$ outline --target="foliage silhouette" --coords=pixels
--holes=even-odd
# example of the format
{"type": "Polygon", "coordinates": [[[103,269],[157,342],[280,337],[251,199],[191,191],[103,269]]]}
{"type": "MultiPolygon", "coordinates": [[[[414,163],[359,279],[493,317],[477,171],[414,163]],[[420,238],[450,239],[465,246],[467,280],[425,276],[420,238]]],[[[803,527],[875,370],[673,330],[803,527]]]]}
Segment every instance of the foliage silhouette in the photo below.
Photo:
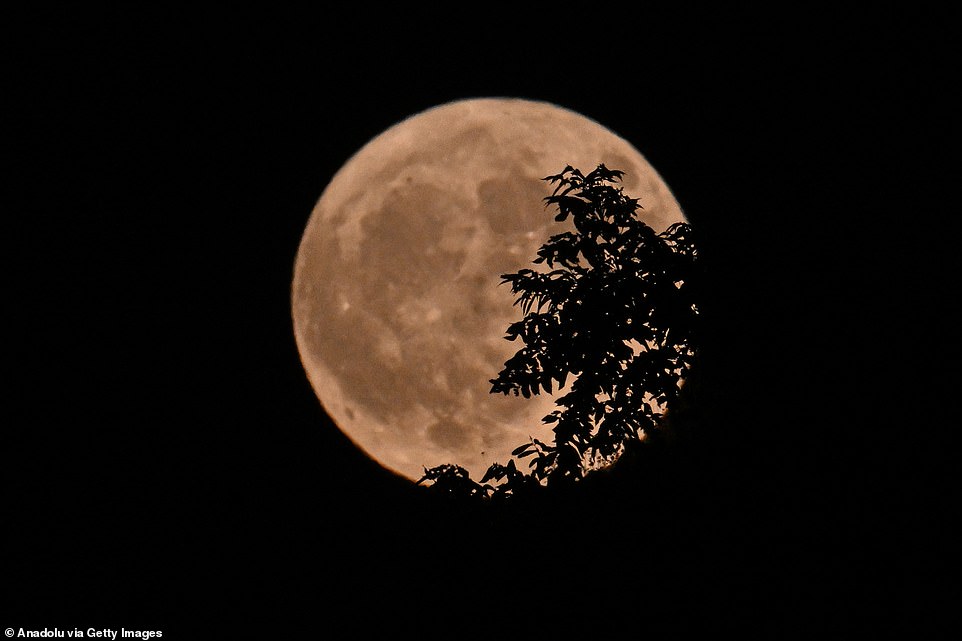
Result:
{"type": "Polygon", "coordinates": [[[624,194],[620,181],[625,172],[600,165],[587,175],[568,165],[561,173],[543,178],[555,186],[545,205],[557,207],[556,222],[571,220],[574,229],[554,235],[539,249],[533,263],[541,267],[502,275],[502,284],[509,284],[524,317],[507,328],[505,339],[523,343],[492,382],[491,393],[528,397],[563,389],[570,382],[567,393],[555,399],[557,408],[541,420],[553,427],[554,440],[550,444],[534,438],[512,451],[514,459],[530,458],[526,474],[511,460],[506,464],[494,463],[478,483],[461,466],[444,465],[428,469],[418,483],[448,495],[476,498],[517,496],[580,480],[591,471],[608,466],[620,456],[628,444],[651,437],[663,428],[663,414],[676,403],[681,384],[694,363],[697,322],[697,252],[688,223],[675,223],[659,234],[638,218],[639,201],[624,194]]]}

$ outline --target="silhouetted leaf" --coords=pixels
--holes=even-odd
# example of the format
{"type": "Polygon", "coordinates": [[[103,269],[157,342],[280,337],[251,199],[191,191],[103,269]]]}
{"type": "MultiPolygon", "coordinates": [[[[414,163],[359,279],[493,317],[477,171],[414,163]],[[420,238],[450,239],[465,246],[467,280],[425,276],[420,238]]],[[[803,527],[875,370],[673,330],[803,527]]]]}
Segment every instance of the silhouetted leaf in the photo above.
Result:
{"type": "Polygon", "coordinates": [[[529,442],[522,445],[514,449],[511,453],[512,456],[523,456],[527,453],[532,453],[528,450],[532,450],[535,448],[535,444],[533,442],[529,442]]]}

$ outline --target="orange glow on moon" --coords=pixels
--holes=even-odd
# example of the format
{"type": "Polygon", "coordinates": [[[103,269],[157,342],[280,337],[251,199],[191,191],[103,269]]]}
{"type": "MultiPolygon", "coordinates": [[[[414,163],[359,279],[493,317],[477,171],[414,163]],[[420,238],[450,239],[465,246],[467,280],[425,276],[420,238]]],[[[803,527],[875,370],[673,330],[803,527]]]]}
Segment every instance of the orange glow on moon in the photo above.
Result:
{"type": "Polygon", "coordinates": [[[565,229],[541,201],[552,189],[540,178],[560,172],[567,163],[588,172],[600,163],[625,171],[624,191],[642,202],[644,220],[658,231],[684,218],[679,205],[659,175],[632,145],[590,118],[545,102],[493,98],[456,101],[416,114],[375,137],[344,164],[324,190],[309,219],[296,258],[292,288],[292,317],[298,349],[309,381],[327,413],[357,446],[388,469],[416,481],[425,468],[449,462],[465,467],[478,479],[492,462],[508,463],[511,450],[533,437],[551,441],[551,431],[539,421],[554,407],[550,395],[528,399],[489,394],[490,382],[519,346],[503,339],[505,328],[521,316],[506,285],[499,287],[500,275],[529,266],[542,242],[565,229]]]}

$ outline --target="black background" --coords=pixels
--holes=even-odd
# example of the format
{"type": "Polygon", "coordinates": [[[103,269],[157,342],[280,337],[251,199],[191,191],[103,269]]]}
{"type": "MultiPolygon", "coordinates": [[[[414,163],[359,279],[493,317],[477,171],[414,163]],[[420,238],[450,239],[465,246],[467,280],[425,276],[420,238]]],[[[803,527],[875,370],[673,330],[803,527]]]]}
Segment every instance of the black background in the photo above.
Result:
{"type": "Polygon", "coordinates": [[[452,12],[359,8],[355,11],[50,11],[9,28],[10,141],[28,133],[7,164],[8,181],[23,194],[5,222],[9,377],[4,465],[4,626],[160,629],[170,638],[265,638],[413,631],[432,636],[485,630],[630,631],[652,625],[780,637],[800,631],[859,636],[874,627],[911,630],[939,612],[942,570],[927,554],[946,542],[939,523],[953,508],[938,497],[950,474],[939,456],[945,426],[925,412],[939,405],[953,365],[944,337],[954,300],[943,202],[931,195],[948,173],[937,152],[953,128],[942,100],[949,46],[938,21],[906,16],[768,15],[675,15],[597,6],[524,13],[479,7],[452,12]],[[434,502],[363,457],[330,425],[303,374],[290,326],[289,291],[296,248],[311,209],[335,171],[369,139],[408,115],[456,98],[507,96],[551,101],[595,119],[634,143],[665,178],[700,235],[708,281],[704,369],[689,442],[681,453],[575,497],[569,505],[507,517],[466,513],[434,502]]]}

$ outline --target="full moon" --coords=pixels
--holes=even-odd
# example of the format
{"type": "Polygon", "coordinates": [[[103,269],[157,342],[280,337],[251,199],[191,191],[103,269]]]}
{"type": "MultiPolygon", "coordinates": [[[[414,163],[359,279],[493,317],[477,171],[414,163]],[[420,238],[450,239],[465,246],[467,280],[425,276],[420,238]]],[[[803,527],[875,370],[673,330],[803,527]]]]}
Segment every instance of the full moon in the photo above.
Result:
{"type": "Polygon", "coordinates": [[[493,462],[508,463],[511,451],[532,437],[551,442],[551,430],[540,421],[555,406],[551,395],[528,398],[490,394],[491,382],[521,344],[503,339],[507,326],[522,316],[507,285],[500,285],[500,276],[529,266],[547,237],[568,230],[542,202],[553,187],[541,179],[571,165],[587,173],[601,163],[624,172],[625,193],[640,200],[642,219],[658,232],[685,218],[674,196],[657,172],[630,143],[592,119],[550,103],[518,99],[483,98],[455,101],[415,114],[379,134],[348,159],[326,187],[309,218],[296,257],[291,294],[294,335],[305,372],[324,410],[355,445],[384,467],[413,481],[421,477],[425,469],[449,462],[464,467],[478,480],[493,462]]]}

